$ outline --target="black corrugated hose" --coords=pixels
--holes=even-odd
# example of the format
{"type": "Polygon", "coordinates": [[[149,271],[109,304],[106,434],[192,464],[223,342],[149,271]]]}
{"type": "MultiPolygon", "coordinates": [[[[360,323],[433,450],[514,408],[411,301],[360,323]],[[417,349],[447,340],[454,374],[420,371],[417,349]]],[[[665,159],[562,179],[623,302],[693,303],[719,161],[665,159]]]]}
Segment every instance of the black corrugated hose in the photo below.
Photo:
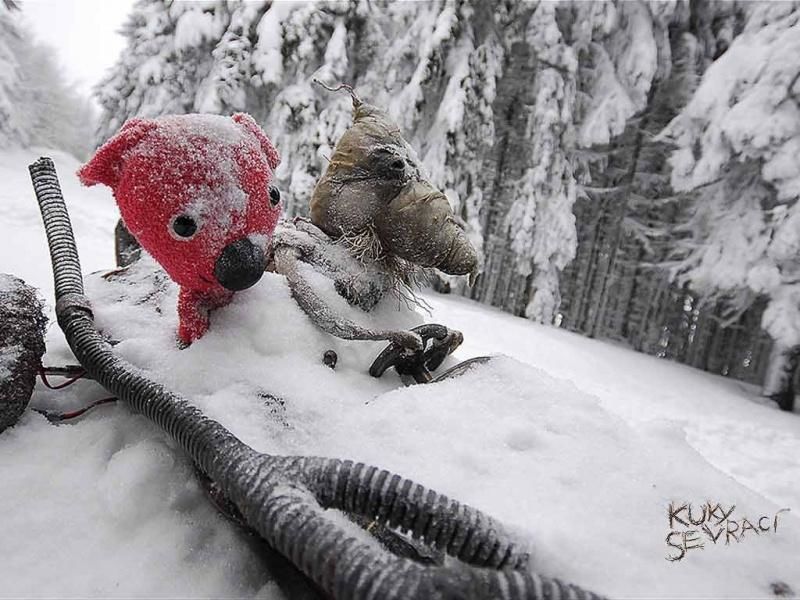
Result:
{"type": "Polygon", "coordinates": [[[75,356],[89,375],[137,412],[143,414],[172,436],[239,509],[249,525],[333,598],[361,599],[481,599],[598,598],[593,593],[528,571],[529,555],[506,534],[500,524],[485,514],[392,473],[359,463],[318,457],[272,456],[256,452],[183,398],[147,378],[113,351],[96,330],[90,305],[84,293],[80,266],[71,225],[52,160],[42,157],[29,168],[45,227],[54,272],[57,319],[75,356]],[[400,529],[460,560],[439,565],[426,565],[392,555],[374,544],[361,540],[324,514],[328,507],[354,513],[400,529]]]}

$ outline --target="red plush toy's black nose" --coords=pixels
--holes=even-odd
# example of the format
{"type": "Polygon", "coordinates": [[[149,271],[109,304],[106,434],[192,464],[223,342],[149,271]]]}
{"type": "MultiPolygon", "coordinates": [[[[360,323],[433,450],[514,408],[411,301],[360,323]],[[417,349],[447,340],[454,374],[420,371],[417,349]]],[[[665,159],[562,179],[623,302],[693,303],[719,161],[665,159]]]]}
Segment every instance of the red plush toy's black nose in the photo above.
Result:
{"type": "Polygon", "coordinates": [[[226,246],[215,262],[214,275],[222,286],[231,291],[240,291],[252,286],[261,278],[266,267],[266,256],[264,250],[246,238],[242,238],[226,246]]]}

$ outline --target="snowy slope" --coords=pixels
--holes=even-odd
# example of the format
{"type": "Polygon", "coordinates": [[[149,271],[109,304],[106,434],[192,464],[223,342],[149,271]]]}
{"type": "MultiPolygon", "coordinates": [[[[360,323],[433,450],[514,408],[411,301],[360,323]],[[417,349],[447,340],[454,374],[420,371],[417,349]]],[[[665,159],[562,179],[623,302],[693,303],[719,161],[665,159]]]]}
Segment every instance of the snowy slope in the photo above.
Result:
{"type": "MultiPolygon", "coordinates": [[[[325,455],[362,460],[392,469],[494,514],[531,541],[534,568],[609,595],[628,597],[769,597],[772,583],[782,582],[800,592],[800,420],[758,400],[752,390],[734,382],[516,318],[461,299],[431,294],[432,320],[464,331],[466,341],[457,358],[495,352],[507,355],[456,380],[405,389],[391,373],[376,381],[364,372],[382,344],[339,341],[316,330],[291,299],[283,278],[271,273],[212,317],[211,332],[183,352],[174,346],[176,288],[162,281],[154,264],[146,259],[123,276],[86,278],[99,326],[119,342],[117,348],[128,360],[186,396],[257,449],[270,452],[325,455]],[[667,562],[668,502],[737,504],[734,517],[756,520],[786,507],[776,532],[745,535],[744,540],[693,550],[680,562],[667,562]],[[321,354],[332,347],[340,357],[336,372],[321,365],[321,354]],[[283,398],[283,404],[265,399],[264,392],[283,398]]],[[[0,435],[0,583],[0,596],[136,596],[281,597],[249,544],[209,506],[193,478],[190,464],[159,431],[120,405],[99,408],[81,421],[56,427],[29,411],[18,426],[0,435]]],[[[0,270],[13,272],[42,288],[49,301],[52,293],[44,236],[25,169],[35,153],[0,154],[0,270]]],[[[113,266],[111,231],[117,214],[106,191],[80,189],[73,175],[77,163],[59,154],[56,158],[74,223],[85,271],[113,266]]],[[[45,408],[74,408],[106,395],[91,382],[80,382],[60,393],[37,389],[33,405],[45,408]]],[[[373,315],[349,312],[356,319],[409,324],[423,319],[386,303],[373,315]]],[[[63,339],[54,324],[49,330],[47,364],[71,362],[63,339]]]]}
{"type": "Polygon", "coordinates": [[[71,215],[82,266],[86,273],[114,265],[113,241],[110,245],[108,240],[119,217],[112,197],[105,190],[84,188],[74,175],[79,163],[71,156],[61,152],[34,148],[30,150],[0,151],[0,271],[13,273],[30,284],[40,288],[46,301],[52,305],[53,299],[52,276],[48,269],[49,257],[41,217],[35,199],[27,166],[42,155],[51,156],[56,164],[68,209],[71,215]]]}

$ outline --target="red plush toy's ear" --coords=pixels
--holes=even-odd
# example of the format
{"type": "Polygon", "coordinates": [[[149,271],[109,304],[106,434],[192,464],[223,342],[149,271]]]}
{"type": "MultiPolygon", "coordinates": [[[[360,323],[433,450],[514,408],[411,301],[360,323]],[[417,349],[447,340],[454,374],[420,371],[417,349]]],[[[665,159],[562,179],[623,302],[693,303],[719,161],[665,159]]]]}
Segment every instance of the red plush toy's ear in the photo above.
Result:
{"type": "Polygon", "coordinates": [[[126,152],[137,145],[156,125],[153,121],[135,118],[127,121],[116,135],[111,138],[102,146],[96,152],[89,162],[79,169],[78,176],[82,183],[88,187],[100,183],[115,189],[119,181],[124,163],[124,156],[126,152]]]}
{"type": "Polygon", "coordinates": [[[254,135],[258,140],[264,153],[266,154],[269,165],[274,171],[280,163],[280,157],[278,152],[263,130],[249,114],[245,113],[236,113],[231,118],[244,129],[254,135]]]}

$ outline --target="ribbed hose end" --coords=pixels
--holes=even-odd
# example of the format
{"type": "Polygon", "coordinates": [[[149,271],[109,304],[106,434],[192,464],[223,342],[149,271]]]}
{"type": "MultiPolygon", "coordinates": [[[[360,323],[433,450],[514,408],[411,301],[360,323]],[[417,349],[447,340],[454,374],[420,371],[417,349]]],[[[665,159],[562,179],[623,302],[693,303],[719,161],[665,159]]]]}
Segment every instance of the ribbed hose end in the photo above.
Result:
{"type": "Polygon", "coordinates": [[[56,301],[56,311],[59,323],[63,330],[66,313],[73,308],[90,312],[89,301],[85,298],[80,263],[71,224],[62,193],[54,163],[49,157],[41,157],[28,167],[37,200],[42,216],[47,237],[53,270],[56,301]]]}

